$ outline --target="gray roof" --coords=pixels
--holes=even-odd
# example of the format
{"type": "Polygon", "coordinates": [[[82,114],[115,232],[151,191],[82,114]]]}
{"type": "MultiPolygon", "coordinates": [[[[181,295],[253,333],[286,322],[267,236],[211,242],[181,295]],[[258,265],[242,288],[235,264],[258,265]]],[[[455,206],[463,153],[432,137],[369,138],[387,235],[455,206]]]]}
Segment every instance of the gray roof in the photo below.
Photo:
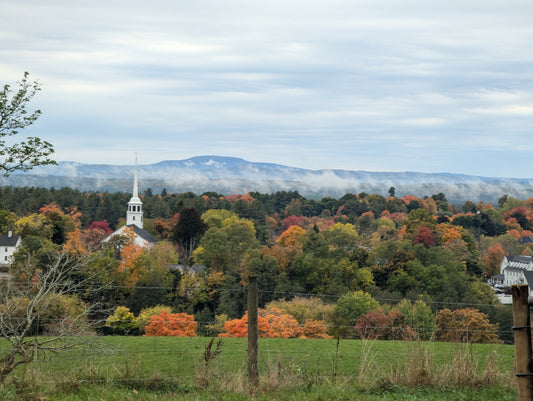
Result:
{"type": "Polygon", "coordinates": [[[519,239],[519,243],[522,244],[524,244],[533,243],[533,237],[529,236],[525,236],[527,237],[522,237],[519,239]]]}
{"type": "Polygon", "coordinates": [[[16,246],[17,243],[20,237],[19,235],[14,235],[10,236],[6,235],[0,235],[0,246],[16,246]]]}
{"type": "Polygon", "coordinates": [[[133,225],[128,225],[128,227],[133,228],[134,232],[141,238],[151,243],[157,243],[158,241],[155,237],[145,230],[138,227],[139,226],[133,225]]]}
{"type": "Polygon", "coordinates": [[[189,271],[196,274],[206,269],[206,265],[194,264],[191,266],[186,267],[185,265],[181,264],[172,264],[168,266],[169,270],[178,270],[182,273],[184,273],[187,271],[189,271]]]}
{"type": "Polygon", "coordinates": [[[533,289],[533,271],[524,271],[523,273],[527,283],[531,290],[532,287],[533,289]]]}
{"type": "Polygon", "coordinates": [[[512,271],[516,272],[523,271],[528,271],[525,267],[513,266],[511,266],[509,265],[502,270],[507,271],[512,271]]]}
{"type": "Polygon", "coordinates": [[[507,259],[509,263],[521,263],[528,264],[532,262],[533,262],[533,258],[532,256],[524,255],[513,255],[511,256],[507,256],[507,259]]]}

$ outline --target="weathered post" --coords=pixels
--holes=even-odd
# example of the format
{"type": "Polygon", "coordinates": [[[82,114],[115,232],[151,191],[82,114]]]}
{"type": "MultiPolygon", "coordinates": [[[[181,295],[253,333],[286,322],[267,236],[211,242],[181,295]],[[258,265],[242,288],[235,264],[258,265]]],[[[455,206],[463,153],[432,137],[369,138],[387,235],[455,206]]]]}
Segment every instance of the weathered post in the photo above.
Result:
{"type": "Polygon", "coordinates": [[[249,277],[248,288],[248,372],[250,384],[256,386],[259,384],[258,359],[258,316],[257,277],[249,277]]]}
{"type": "Polygon", "coordinates": [[[518,378],[519,398],[520,401],[529,401],[533,400],[533,370],[532,353],[530,315],[528,299],[529,292],[528,285],[513,285],[512,290],[513,314],[513,324],[515,347],[515,374],[518,378]]]}

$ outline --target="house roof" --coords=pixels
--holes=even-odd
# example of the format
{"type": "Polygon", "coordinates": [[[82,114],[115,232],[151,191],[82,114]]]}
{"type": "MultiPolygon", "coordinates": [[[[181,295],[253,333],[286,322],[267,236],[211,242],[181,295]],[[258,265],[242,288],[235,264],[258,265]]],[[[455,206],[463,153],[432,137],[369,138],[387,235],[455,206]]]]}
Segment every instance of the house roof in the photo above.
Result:
{"type": "Polygon", "coordinates": [[[528,264],[533,262],[533,258],[532,256],[524,255],[510,255],[512,256],[507,256],[507,259],[509,263],[519,263],[528,264]]]}
{"type": "Polygon", "coordinates": [[[158,241],[155,237],[145,230],[135,225],[128,225],[128,227],[133,228],[134,232],[141,238],[146,241],[150,243],[157,243],[158,241]]]}
{"type": "Polygon", "coordinates": [[[525,267],[515,266],[511,266],[509,265],[502,270],[506,271],[510,271],[519,272],[521,271],[524,272],[528,271],[525,267]]]}
{"type": "Polygon", "coordinates": [[[524,244],[533,243],[533,237],[529,236],[525,236],[527,237],[522,237],[519,239],[519,243],[522,244],[524,244]]]}
{"type": "Polygon", "coordinates": [[[526,282],[530,288],[533,288],[533,271],[525,271],[523,272],[526,282]]]}
{"type": "Polygon", "coordinates": [[[19,241],[20,237],[19,235],[14,235],[10,236],[6,235],[0,235],[0,246],[16,246],[18,241],[19,241]]]}
{"type": "Polygon", "coordinates": [[[502,262],[501,267],[501,271],[510,270],[533,270],[533,257],[526,255],[509,255],[511,256],[506,256],[502,262]]]}
{"type": "Polygon", "coordinates": [[[158,242],[156,238],[148,232],[146,230],[142,229],[135,225],[124,225],[102,240],[103,243],[109,242],[114,236],[119,235],[123,235],[123,231],[124,231],[126,227],[133,229],[136,236],[149,243],[154,244],[158,242]]]}
{"type": "Polygon", "coordinates": [[[184,273],[188,271],[196,274],[206,269],[206,265],[194,264],[191,266],[185,267],[185,265],[181,264],[171,264],[167,267],[172,271],[173,270],[178,270],[182,273],[184,273]]]}

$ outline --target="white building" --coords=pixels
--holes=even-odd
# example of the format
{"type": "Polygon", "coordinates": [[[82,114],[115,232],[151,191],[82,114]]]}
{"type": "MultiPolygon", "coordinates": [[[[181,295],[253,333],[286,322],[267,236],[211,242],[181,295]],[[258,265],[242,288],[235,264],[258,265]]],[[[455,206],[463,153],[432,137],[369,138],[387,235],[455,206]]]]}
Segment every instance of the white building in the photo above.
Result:
{"type": "Polygon", "coordinates": [[[503,276],[503,281],[502,285],[505,287],[509,287],[513,285],[522,284],[526,284],[526,279],[523,272],[533,271],[533,257],[524,255],[515,255],[513,256],[505,256],[500,266],[500,272],[503,276]]]}
{"type": "Polygon", "coordinates": [[[22,241],[20,235],[13,235],[10,230],[7,235],[0,235],[0,266],[9,266],[13,261],[13,255],[20,245],[22,241]]]}
{"type": "Polygon", "coordinates": [[[128,207],[126,215],[126,224],[105,238],[102,242],[103,244],[111,242],[112,238],[116,236],[124,236],[128,228],[131,230],[134,237],[133,241],[135,245],[145,248],[149,248],[157,243],[157,239],[145,230],[143,228],[143,217],[142,202],[139,197],[138,190],[137,157],[135,163],[135,168],[133,190],[132,197],[128,203],[128,207]]]}

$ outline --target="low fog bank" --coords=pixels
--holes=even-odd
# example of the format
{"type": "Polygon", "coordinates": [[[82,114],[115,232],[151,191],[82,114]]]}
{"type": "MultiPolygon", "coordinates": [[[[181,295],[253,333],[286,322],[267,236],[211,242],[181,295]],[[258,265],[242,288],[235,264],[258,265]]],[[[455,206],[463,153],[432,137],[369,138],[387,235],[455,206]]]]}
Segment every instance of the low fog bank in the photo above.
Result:
{"type": "MultiPolygon", "coordinates": [[[[159,193],[164,189],[170,193],[192,192],[198,194],[210,191],[225,195],[240,194],[251,192],[271,193],[279,191],[297,191],[306,198],[319,199],[326,197],[340,198],[347,193],[372,193],[388,196],[389,188],[394,187],[396,196],[413,195],[421,197],[444,193],[450,203],[461,204],[468,200],[495,203],[503,194],[520,199],[533,198],[533,179],[492,178],[443,173],[437,174],[410,172],[379,172],[336,170],[309,170],[275,164],[250,162],[239,158],[216,156],[199,156],[184,160],[170,160],[148,165],[138,165],[139,191],[151,188],[153,193],[159,193]]],[[[27,172],[0,178],[0,185],[20,187],[27,186],[54,188],[69,187],[83,191],[114,192],[131,192],[135,167],[131,165],[95,165],[72,162],[61,162],[56,166],[43,166],[27,172]]]]}
{"type": "MultiPolygon", "coordinates": [[[[164,189],[170,193],[192,192],[198,194],[210,191],[219,193],[223,195],[242,194],[255,191],[263,193],[271,193],[279,191],[297,191],[306,198],[319,199],[326,197],[340,198],[347,193],[373,193],[388,196],[389,187],[394,187],[397,198],[407,194],[422,197],[443,192],[450,203],[461,204],[467,200],[489,202],[495,203],[504,194],[520,199],[526,199],[533,196],[533,181],[526,180],[481,179],[446,181],[429,176],[427,181],[383,175],[377,178],[371,174],[364,178],[341,178],[329,172],[322,175],[310,175],[299,180],[251,180],[230,178],[222,179],[205,178],[199,174],[190,177],[180,176],[170,179],[140,178],[139,187],[141,193],[150,187],[154,193],[160,193],[164,189]]],[[[59,188],[68,187],[82,191],[113,192],[132,192],[132,178],[108,178],[104,177],[94,178],[57,176],[14,175],[0,180],[2,186],[59,188]]]]}

